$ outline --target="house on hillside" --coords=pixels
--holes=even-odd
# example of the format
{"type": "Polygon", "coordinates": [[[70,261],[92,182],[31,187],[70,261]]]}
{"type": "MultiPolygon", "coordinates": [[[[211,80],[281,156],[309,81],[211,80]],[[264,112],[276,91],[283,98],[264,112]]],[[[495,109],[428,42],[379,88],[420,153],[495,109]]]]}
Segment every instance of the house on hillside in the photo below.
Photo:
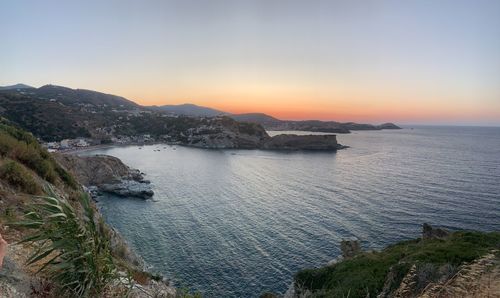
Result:
{"type": "Polygon", "coordinates": [[[86,147],[90,145],[85,139],[78,139],[75,144],[75,146],[80,147],[86,147]]]}
{"type": "Polygon", "coordinates": [[[62,149],[66,149],[70,148],[71,144],[70,142],[72,141],[68,139],[63,139],[65,140],[61,140],[60,143],[60,148],[62,149]]]}

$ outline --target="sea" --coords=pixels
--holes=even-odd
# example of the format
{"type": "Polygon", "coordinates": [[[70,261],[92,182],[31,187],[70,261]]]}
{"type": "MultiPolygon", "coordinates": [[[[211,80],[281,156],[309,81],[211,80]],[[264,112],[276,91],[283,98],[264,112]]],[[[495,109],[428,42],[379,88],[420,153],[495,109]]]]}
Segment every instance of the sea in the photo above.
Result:
{"type": "MultiPolygon", "coordinates": [[[[105,148],[79,153],[84,155],[105,154],[117,157],[131,167],[140,169],[152,183],[155,194],[152,200],[108,196],[100,198],[98,204],[108,223],[117,229],[154,272],[161,273],[177,287],[209,297],[257,297],[264,292],[284,293],[291,285],[294,274],[301,269],[323,266],[340,254],[340,240],[354,237],[360,239],[363,249],[381,249],[391,243],[420,237],[423,222],[453,230],[464,229],[486,231],[500,230],[500,127],[464,127],[412,126],[400,130],[360,131],[337,135],[338,142],[350,148],[333,152],[287,152],[252,150],[209,150],[162,144],[105,148]]],[[[292,132],[298,134],[311,134],[307,132],[292,132]]],[[[284,132],[268,132],[272,135],[284,132]]]]}

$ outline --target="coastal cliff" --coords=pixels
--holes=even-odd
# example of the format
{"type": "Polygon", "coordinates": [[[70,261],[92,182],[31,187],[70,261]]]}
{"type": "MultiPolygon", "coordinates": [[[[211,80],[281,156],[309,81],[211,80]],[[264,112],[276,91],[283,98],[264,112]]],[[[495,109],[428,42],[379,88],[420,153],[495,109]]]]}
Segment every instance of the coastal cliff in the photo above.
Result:
{"type": "Polygon", "coordinates": [[[144,174],[136,169],[132,169],[126,165],[118,158],[106,155],[86,156],[81,156],[69,154],[54,154],[55,159],[67,170],[73,174],[81,184],[87,187],[93,195],[97,195],[100,191],[125,197],[136,197],[146,199],[151,198],[154,194],[149,181],[144,179],[144,174]]]}
{"type": "Polygon", "coordinates": [[[296,150],[335,151],[346,147],[337,144],[336,135],[306,135],[284,134],[270,137],[260,124],[245,122],[237,122],[227,117],[217,117],[218,121],[212,121],[210,125],[205,126],[187,131],[188,137],[182,144],[195,147],[213,149],[251,149],[274,150],[281,150],[285,151],[296,150]]]}
{"type": "MultiPolygon", "coordinates": [[[[4,119],[0,119],[0,233],[9,244],[8,252],[0,272],[0,298],[34,297],[137,297],[176,297],[177,291],[159,276],[147,272],[141,259],[135,255],[118,233],[106,224],[94,203],[85,194],[78,180],[44,149],[31,134],[14,127],[4,119]]],[[[111,161],[118,168],[112,170],[119,174],[130,173],[115,161],[111,161]]],[[[87,183],[93,180],[90,174],[83,180],[87,183]]]]}

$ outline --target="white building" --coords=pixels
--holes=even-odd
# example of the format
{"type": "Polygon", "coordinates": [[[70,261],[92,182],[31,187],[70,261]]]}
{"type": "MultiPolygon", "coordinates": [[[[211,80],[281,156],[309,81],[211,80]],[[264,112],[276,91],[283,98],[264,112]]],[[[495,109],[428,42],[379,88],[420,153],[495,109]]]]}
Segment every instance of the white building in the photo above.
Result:
{"type": "Polygon", "coordinates": [[[70,141],[69,139],[65,139],[60,142],[60,146],[62,149],[66,149],[70,147],[70,141]]]}
{"type": "Polygon", "coordinates": [[[75,146],[80,147],[85,147],[89,146],[89,144],[86,140],[82,139],[78,139],[75,145],[75,146]]]}

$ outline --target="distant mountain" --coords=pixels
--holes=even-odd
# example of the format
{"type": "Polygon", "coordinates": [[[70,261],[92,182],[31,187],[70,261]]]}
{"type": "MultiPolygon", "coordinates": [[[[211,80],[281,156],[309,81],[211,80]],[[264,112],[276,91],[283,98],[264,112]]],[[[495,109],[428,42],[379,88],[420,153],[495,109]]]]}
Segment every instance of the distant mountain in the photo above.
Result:
{"type": "Polygon", "coordinates": [[[263,113],[249,113],[247,114],[229,115],[234,119],[238,121],[256,123],[262,125],[266,130],[285,131],[306,131],[330,133],[348,133],[352,130],[370,130],[393,129],[399,129],[399,127],[391,123],[385,123],[380,125],[362,124],[354,123],[352,122],[344,123],[333,121],[307,120],[300,121],[286,120],[281,120],[263,113]]]}
{"type": "Polygon", "coordinates": [[[157,106],[151,107],[156,110],[174,114],[186,116],[201,117],[212,117],[222,115],[228,115],[228,113],[218,110],[193,104],[187,104],[173,105],[169,105],[157,106]]]}
{"type": "Polygon", "coordinates": [[[9,90],[26,89],[34,89],[34,87],[20,83],[18,84],[7,86],[0,86],[0,90],[9,90]]]}
{"type": "Polygon", "coordinates": [[[146,107],[138,105],[121,97],[88,90],[74,89],[59,86],[47,85],[37,89],[21,90],[16,89],[0,90],[0,117],[4,117],[16,125],[31,132],[37,137],[48,142],[84,137],[93,139],[91,143],[108,142],[127,143],[131,142],[160,141],[170,142],[205,148],[257,148],[263,141],[269,137],[261,125],[250,123],[242,123],[228,117],[192,117],[172,115],[146,107]]]}
{"type": "Polygon", "coordinates": [[[67,105],[76,105],[87,104],[97,106],[106,106],[117,109],[124,109],[139,108],[140,106],[134,102],[122,97],[85,89],[73,89],[65,87],[53,85],[45,85],[37,89],[31,90],[34,94],[36,96],[41,99],[57,101],[67,105]]]}
{"type": "Polygon", "coordinates": [[[242,114],[234,114],[229,116],[238,121],[250,122],[263,123],[270,123],[281,122],[282,120],[276,118],[266,114],[262,113],[246,113],[242,114]]]}
{"type": "Polygon", "coordinates": [[[307,131],[331,133],[348,133],[352,130],[365,130],[398,129],[396,125],[389,123],[378,125],[313,120],[299,121],[281,120],[262,113],[252,113],[232,115],[223,111],[191,104],[171,105],[156,107],[148,107],[139,105],[123,97],[84,89],[73,89],[65,87],[52,85],[46,85],[39,88],[31,88],[25,85],[19,84],[0,90],[0,115],[12,121],[27,130],[33,132],[36,136],[48,141],[70,138],[91,136],[98,139],[112,138],[117,135],[127,136],[144,134],[157,135],[170,135],[183,142],[189,141],[185,137],[191,133],[190,128],[196,129],[208,120],[199,117],[229,116],[224,119],[212,119],[220,122],[218,125],[252,131],[250,135],[259,130],[253,128],[263,126],[266,130],[289,131],[307,131]],[[242,122],[236,125],[235,121],[242,122]]]}
{"type": "Polygon", "coordinates": [[[364,124],[360,124],[352,122],[343,123],[334,121],[306,120],[300,121],[286,120],[282,120],[263,113],[255,113],[233,114],[211,108],[190,104],[182,104],[180,105],[169,105],[149,107],[155,110],[178,115],[196,117],[212,117],[221,115],[225,115],[230,117],[237,121],[244,122],[254,123],[262,125],[266,130],[287,131],[306,131],[330,133],[348,133],[352,130],[370,130],[393,129],[401,129],[393,123],[385,123],[380,125],[364,124]]]}

